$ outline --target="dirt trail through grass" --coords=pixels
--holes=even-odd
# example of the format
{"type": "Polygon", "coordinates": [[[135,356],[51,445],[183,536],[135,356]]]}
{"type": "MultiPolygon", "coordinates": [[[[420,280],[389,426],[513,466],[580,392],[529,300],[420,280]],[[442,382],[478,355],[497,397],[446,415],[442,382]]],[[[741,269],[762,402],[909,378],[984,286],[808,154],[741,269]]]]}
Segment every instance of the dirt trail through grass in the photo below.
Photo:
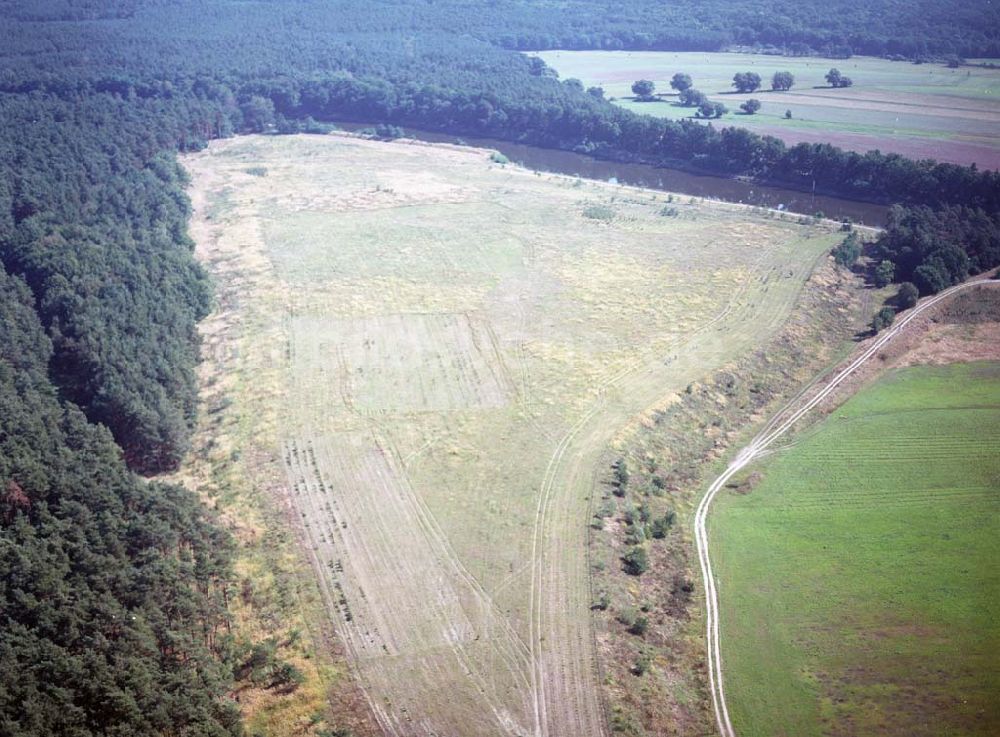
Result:
{"type": "Polygon", "coordinates": [[[391,735],[605,735],[591,616],[586,528],[593,489],[608,469],[611,439],[634,417],[765,340],[782,325],[814,263],[838,238],[826,222],[679,199],[657,193],[496,166],[482,150],[332,137],[242,138],[218,143],[187,161],[196,185],[209,191],[196,217],[219,234],[210,269],[222,274],[231,258],[252,259],[260,273],[246,282],[243,302],[259,306],[229,367],[266,367],[256,394],[238,397],[250,433],[260,417],[274,417],[278,427],[261,436],[262,452],[286,473],[288,499],[324,591],[331,619],[353,660],[355,673],[383,729],[391,735]]]}
{"type": "Polygon", "coordinates": [[[735,737],[736,733],[730,719],[725,689],[720,646],[719,599],[709,551],[707,528],[707,517],[713,500],[730,478],[767,453],[770,446],[785,435],[803,418],[823,403],[891,341],[922,315],[956,294],[973,288],[994,287],[998,282],[979,279],[949,288],[937,295],[922,300],[916,307],[909,311],[892,327],[864,344],[854,356],[828,379],[794,399],[772,418],[747,446],[740,451],[722,474],[710,485],[699,506],[695,521],[697,545],[705,590],[706,604],[707,651],[712,701],[720,734],[724,737],[735,737]]]}

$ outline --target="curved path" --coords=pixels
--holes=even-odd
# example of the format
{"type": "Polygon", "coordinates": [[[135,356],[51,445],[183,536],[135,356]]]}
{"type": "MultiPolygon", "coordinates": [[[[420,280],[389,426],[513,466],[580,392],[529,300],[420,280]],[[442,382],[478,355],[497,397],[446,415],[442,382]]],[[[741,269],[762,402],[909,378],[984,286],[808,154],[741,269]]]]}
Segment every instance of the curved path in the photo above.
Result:
{"type": "Polygon", "coordinates": [[[552,455],[540,488],[532,541],[529,636],[533,737],[601,737],[609,732],[600,695],[600,682],[590,614],[589,571],[583,551],[586,547],[586,527],[580,524],[580,513],[593,491],[594,473],[609,461],[606,455],[615,434],[635,415],[704,376],[706,366],[721,366],[731,356],[748,349],[780,328],[798,297],[800,287],[814,268],[815,258],[802,258],[790,265],[784,253],[767,253],[755,262],[745,284],[731,296],[718,313],[665,348],[656,351],[600,382],[599,398],[563,436],[552,455]],[[751,286],[777,280],[784,275],[797,287],[749,293],[751,286]]]}
{"type": "Polygon", "coordinates": [[[1000,283],[983,278],[978,278],[950,288],[922,301],[867,346],[845,367],[809,398],[803,393],[779,411],[747,446],[740,450],[727,468],[709,487],[696,510],[695,521],[695,537],[705,590],[707,651],[711,697],[719,733],[724,737],[735,737],[736,733],[732,725],[726,703],[721,662],[718,594],[709,555],[706,521],[712,502],[719,491],[732,476],[763,455],[771,444],[783,435],[800,419],[825,399],[846,379],[904,329],[914,319],[957,292],[967,288],[1000,283]]]}

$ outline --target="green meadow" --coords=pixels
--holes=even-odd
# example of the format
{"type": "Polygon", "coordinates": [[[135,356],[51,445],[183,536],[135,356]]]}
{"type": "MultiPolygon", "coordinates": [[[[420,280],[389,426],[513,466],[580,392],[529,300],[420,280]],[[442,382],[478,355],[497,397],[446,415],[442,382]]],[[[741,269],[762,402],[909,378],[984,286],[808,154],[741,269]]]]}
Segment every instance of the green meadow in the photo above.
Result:
{"type": "Polygon", "coordinates": [[[762,134],[774,135],[792,144],[804,141],[828,142],[851,150],[895,152],[914,158],[931,158],[993,169],[1000,167],[1000,69],[975,64],[952,69],[940,63],[917,64],[867,57],[842,60],[729,53],[592,51],[546,51],[537,54],[563,78],[578,78],[587,86],[601,86],[617,104],[637,112],[676,119],[693,117],[695,109],[678,105],[668,82],[676,71],[691,75],[695,87],[731,111],[713,124],[743,126],[762,134]],[[757,72],[763,80],[762,91],[737,95],[731,85],[735,72],[757,72]],[[631,84],[640,78],[654,81],[657,93],[668,93],[660,102],[639,102],[632,100],[631,84]],[[770,80],[776,71],[790,71],[796,79],[792,90],[781,92],[770,91],[770,80]],[[831,89],[824,76],[834,66],[855,82],[851,88],[831,89]],[[741,114],[739,104],[751,97],[761,101],[761,110],[753,116],[741,114]]]}
{"type": "Polygon", "coordinates": [[[761,467],[762,477],[749,493],[729,493],[719,499],[711,530],[721,596],[723,661],[730,709],[737,733],[745,736],[878,735],[995,735],[1000,733],[1000,443],[1000,363],[977,363],[896,370],[868,387],[761,467]]]}

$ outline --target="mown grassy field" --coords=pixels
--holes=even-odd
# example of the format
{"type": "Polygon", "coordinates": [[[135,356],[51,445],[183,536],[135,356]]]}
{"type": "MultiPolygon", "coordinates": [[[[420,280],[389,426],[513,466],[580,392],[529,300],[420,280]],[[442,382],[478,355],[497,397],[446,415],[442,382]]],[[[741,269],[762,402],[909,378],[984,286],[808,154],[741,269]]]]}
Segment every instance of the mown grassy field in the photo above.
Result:
{"type": "Polygon", "coordinates": [[[246,137],[217,143],[185,160],[194,182],[201,256],[215,277],[229,282],[219,318],[236,337],[208,355],[215,382],[225,383],[240,432],[223,456],[250,484],[282,499],[299,526],[332,622],[385,733],[508,735],[537,732],[546,724],[550,734],[598,735],[603,731],[586,549],[592,495],[617,433],[639,414],[765,341],[783,326],[816,260],[840,238],[833,223],[535,172],[491,162],[488,150],[404,142],[388,143],[336,136],[246,137]]]}
{"type": "Polygon", "coordinates": [[[640,112],[668,118],[693,117],[695,109],[680,107],[672,95],[659,102],[643,103],[632,100],[631,84],[639,78],[655,81],[657,93],[674,93],[668,83],[676,71],[691,74],[695,87],[728,107],[730,112],[714,125],[737,125],[793,143],[804,141],[828,142],[851,150],[895,152],[914,158],[931,158],[993,169],[1000,167],[1000,69],[969,66],[951,69],[941,64],[916,64],[864,57],[839,60],[726,53],[662,52],[549,51],[537,53],[564,78],[579,78],[586,86],[599,85],[622,106],[640,112]],[[749,94],[736,94],[732,85],[733,74],[751,70],[761,75],[764,90],[749,94]],[[787,92],[770,92],[770,80],[775,71],[790,71],[795,77],[795,86],[787,92]],[[846,89],[830,89],[823,77],[832,66],[853,79],[855,85],[846,89]],[[750,116],[739,113],[739,105],[751,96],[763,104],[758,114],[750,116]],[[792,119],[785,119],[785,110],[792,111],[792,119]]]}
{"type": "Polygon", "coordinates": [[[1000,563],[1000,363],[981,362],[897,369],[865,389],[761,468],[764,477],[746,494],[734,492],[719,499],[712,525],[713,554],[720,582],[724,663],[730,711],[738,734],[807,737],[811,735],[993,735],[1000,732],[1000,563]]]}

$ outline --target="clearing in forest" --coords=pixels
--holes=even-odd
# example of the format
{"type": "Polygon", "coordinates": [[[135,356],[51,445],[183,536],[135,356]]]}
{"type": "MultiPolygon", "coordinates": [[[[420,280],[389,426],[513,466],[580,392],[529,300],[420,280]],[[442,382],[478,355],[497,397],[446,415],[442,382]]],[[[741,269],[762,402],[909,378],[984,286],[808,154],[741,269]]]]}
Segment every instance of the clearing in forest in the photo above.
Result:
{"type": "Polygon", "coordinates": [[[739,492],[720,495],[713,513],[711,547],[721,594],[722,655],[729,709],[737,735],[886,735],[995,735],[1000,728],[997,694],[1000,689],[1000,574],[1000,365],[996,361],[896,369],[855,396],[760,469],[763,478],[739,492]]]}
{"type": "Polygon", "coordinates": [[[967,165],[974,163],[982,169],[1000,169],[1000,69],[983,61],[952,69],[940,63],[918,64],[867,57],[836,59],[728,53],[591,51],[547,51],[536,54],[564,78],[578,78],[587,86],[599,86],[620,105],[634,111],[667,118],[692,118],[697,108],[680,106],[669,82],[677,72],[690,74],[694,87],[731,111],[713,124],[743,127],[758,133],[776,136],[790,145],[802,142],[828,143],[861,153],[875,149],[918,159],[928,158],[967,165]],[[662,99],[654,102],[635,102],[630,86],[640,78],[653,81],[662,99]],[[732,85],[735,73],[756,72],[762,79],[762,89],[751,93],[737,93],[732,85]],[[790,71],[796,79],[791,91],[771,91],[772,76],[778,71],[790,71]],[[849,88],[831,88],[824,76],[834,67],[855,83],[849,88]],[[749,98],[758,99],[762,108],[754,115],[741,114],[740,105],[749,98]]]}
{"type": "Polygon", "coordinates": [[[586,537],[592,493],[608,471],[610,442],[630,419],[765,341],[783,324],[814,264],[839,238],[827,222],[530,171],[493,162],[487,150],[401,141],[388,143],[334,136],[247,137],[219,142],[185,160],[196,188],[198,253],[218,281],[231,285],[219,310],[240,337],[234,350],[207,358],[220,364],[253,448],[238,449],[284,475],[286,496],[325,592],[329,614],[350,654],[357,676],[384,731],[397,735],[599,735],[606,732],[591,623],[586,537]]]}

